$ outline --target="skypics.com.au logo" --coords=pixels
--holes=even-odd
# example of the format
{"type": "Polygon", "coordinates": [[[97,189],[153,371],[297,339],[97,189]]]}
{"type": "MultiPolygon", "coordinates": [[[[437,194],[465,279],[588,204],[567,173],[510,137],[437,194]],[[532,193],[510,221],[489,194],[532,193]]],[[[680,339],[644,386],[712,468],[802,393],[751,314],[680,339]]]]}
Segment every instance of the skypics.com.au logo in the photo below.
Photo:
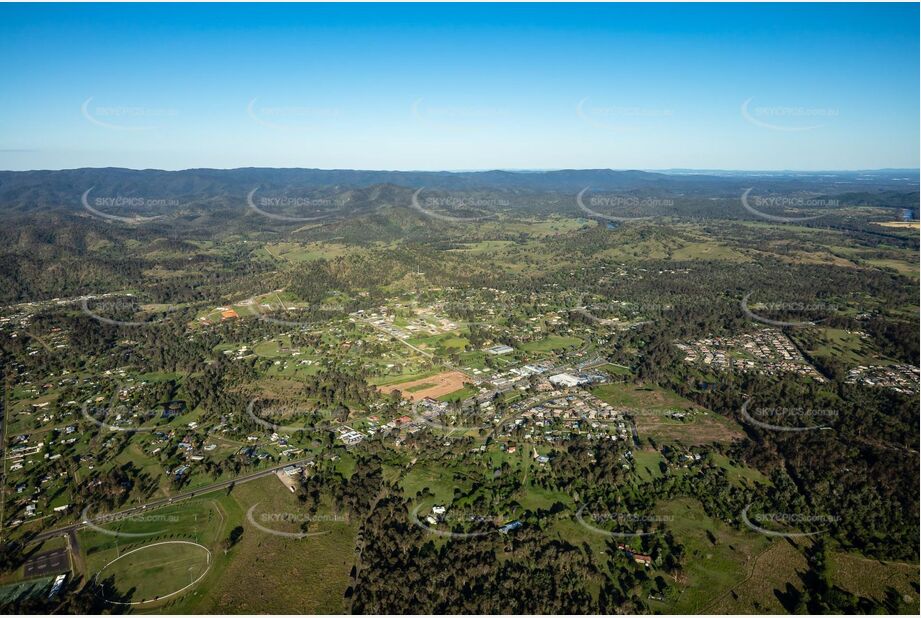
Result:
{"type": "Polygon", "coordinates": [[[758,127],[774,131],[789,132],[797,132],[808,131],[822,128],[829,121],[837,118],[840,114],[838,108],[795,106],[752,106],[753,96],[741,103],[740,112],[742,117],[750,123],[758,127]]]}
{"type": "Polygon", "coordinates": [[[740,304],[742,311],[749,319],[773,326],[780,327],[796,327],[813,326],[828,319],[832,314],[838,310],[837,306],[821,301],[814,301],[806,303],[800,302],[780,302],[760,303],[754,306],[758,313],[754,311],[749,301],[754,292],[750,291],[741,299],[740,304]],[[823,313],[824,317],[808,320],[799,321],[779,320],[761,314],[771,312],[819,314],[823,313]]]}
{"type": "Polygon", "coordinates": [[[316,513],[304,511],[267,512],[255,513],[261,503],[256,503],[249,508],[246,513],[246,518],[248,522],[263,533],[296,540],[327,535],[332,531],[329,525],[337,523],[346,523],[350,520],[346,515],[339,513],[316,513]]]}
{"type": "Polygon", "coordinates": [[[478,222],[497,218],[497,214],[489,211],[510,206],[507,200],[491,198],[463,197],[453,196],[427,197],[420,201],[420,197],[424,187],[416,190],[412,196],[411,203],[413,209],[429,217],[443,221],[454,223],[478,222]],[[445,214],[437,210],[445,210],[478,213],[467,216],[455,216],[445,214]]]}
{"type": "Polygon", "coordinates": [[[670,207],[674,205],[673,200],[657,198],[641,198],[633,196],[622,196],[594,195],[588,198],[589,206],[585,202],[585,195],[591,187],[585,187],[576,195],[576,203],[580,210],[592,217],[616,223],[647,220],[654,217],[650,215],[624,215],[606,214],[597,209],[611,210],[626,210],[630,212],[647,212],[652,209],[663,207],[670,207]]]}
{"type": "Polygon", "coordinates": [[[120,105],[110,105],[102,106],[93,104],[94,97],[89,97],[81,104],[81,113],[86,120],[96,126],[117,131],[144,131],[154,129],[166,120],[178,116],[179,112],[173,108],[155,107],[134,105],[130,106],[120,105]]]}
{"type": "Polygon", "coordinates": [[[340,213],[345,203],[345,199],[326,197],[313,197],[290,195],[261,196],[257,199],[256,194],[260,187],[255,187],[246,195],[246,204],[249,209],[264,217],[278,221],[293,223],[307,223],[325,220],[340,213]],[[291,210],[298,212],[306,212],[313,213],[308,216],[303,216],[286,213],[291,210]],[[279,209],[283,212],[275,212],[279,209]]]}
{"type": "Polygon", "coordinates": [[[134,225],[148,223],[163,219],[164,215],[145,216],[138,213],[143,212],[148,212],[152,210],[160,210],[168,208],[174,210],[180,208],[183,204],[179,200],[172,198],[133,196],[96,196],[90,199],[90,195],[95,187],[90,187],[81,195],[81,203],[85,209],[93,215],[104,220],[134,225]],[[119,212],[132,213],[125,215],[112,213],[119,212]]]}
{"type": "Polygon", "coordinates": [[[773,196],[769,197],[749,196],[754,188],[748,188],[741,196],[740,200],[744,209],[755,216],[769,221],[781,223],[793,223],[811,221],[824,217],[828,213],[806,216],[790,216],[774,215],[763,211],[767,209],[791,209],[799,212],[805,209],[828,208],[836,208],[840,205],[838,200],[821,198],[808,198],[793,196],[773,196]]]}

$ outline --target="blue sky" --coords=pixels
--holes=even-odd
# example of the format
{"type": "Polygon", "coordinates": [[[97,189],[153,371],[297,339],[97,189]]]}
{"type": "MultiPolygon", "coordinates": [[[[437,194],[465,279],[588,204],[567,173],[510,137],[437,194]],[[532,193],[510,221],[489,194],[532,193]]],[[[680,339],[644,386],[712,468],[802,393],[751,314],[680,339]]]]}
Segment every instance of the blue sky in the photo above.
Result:
{"type": "Polygon", "coordinates": [[[0,90],[0,169],[47,169],[110,166],[168,169],[257,166],[382,169],[547,169],[551,168],[858,169],[919,166],[919,10],[917,4],[675,5],[286,5],[5,5],[0,5],[0,53],[4,85],[0,90]]]}

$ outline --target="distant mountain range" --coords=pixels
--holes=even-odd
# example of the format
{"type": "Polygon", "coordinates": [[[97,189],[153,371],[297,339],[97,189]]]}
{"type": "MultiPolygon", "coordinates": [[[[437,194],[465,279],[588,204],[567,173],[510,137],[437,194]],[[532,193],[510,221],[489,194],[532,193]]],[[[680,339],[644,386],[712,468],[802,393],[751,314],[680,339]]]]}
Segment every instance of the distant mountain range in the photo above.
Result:
{"type": "MultiPolygon", "coordinates": [[[[211,199],[243,199],[253,189],[278,192],[292,191],[334,194],[375,186],[389,186],[450,192],[483,191],[521,193],[554,193],[572,195],[589,186],[592,192],[635,192],[684,197],[735,197],[748,188],[774,193],[861,194],[870,197],[877,193],[892,192],[911,194],[918,191],[918,170],[887,170],[840,172],[695,172],[691,170],[670,170],[666,172],[600,169],[582,170],[441,172],[366,170],[333,170],[286,168],[194,169],[178,171],[137,170],[118,168],[83,168],[57,171],[0,171],[0,210],[8,212],[27,212],[35,209],[80,207],[83,194],[91,188],[95,196],[142,197],[152,199],[174,199],[204,203],[211,199]]],[[[917,204],[917,197],[899,200],[917,204]]]]}

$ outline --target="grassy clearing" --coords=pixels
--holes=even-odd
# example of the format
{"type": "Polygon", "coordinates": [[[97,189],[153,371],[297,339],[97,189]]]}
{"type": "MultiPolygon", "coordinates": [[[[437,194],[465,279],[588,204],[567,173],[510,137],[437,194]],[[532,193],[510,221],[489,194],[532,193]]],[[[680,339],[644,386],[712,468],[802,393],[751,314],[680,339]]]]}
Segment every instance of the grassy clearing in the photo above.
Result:
{"type": "Polygon", "coordinates": [[[745,580],[755,562],[755,558],[772,544],[767,537],[747,530],[737,530],[722,522],[707,515],[698,501],[691,499],[680,499],[661,503],[656,511],[672,518],[666,525],[685,548],[684,570],[677,585],[678,591],[665,600],[669,613],[695,613],[704,612],[708,604],[720,595],[745,580]]]}
{"type": "Polygon", "coordinates": [[[713,452],[711,456],[713,463],[719,466],[725,470],[728,478],[732,482],[740,486],[745,485],[751,485],[756,483],[770,485],[771,483],[770,479],[756,469],[732,463],[728,457],[719,453],[713,452]]]}
{"type": "Polygon", "coordinates": [[[272,258],[292,263],[299,263],[344,256],[353,250],[346,245],[335,243],[319,242],[307,243],[284,242],[265,245],[265,250],[272,258]]]}
{"type": "Polygon", "coordinates": [[[914,564],[880,561],[855,554],[840,552],[831,552],[829,560],[830,570],[833,583],[857,595],[883,601],[888,589],[893,588],[900,594],[905,602],[917,607],[919,603],[918,584],[919,565],[914,564]]]}
{"type": "Polygon", "coordinates": [[[239,486],[231,493],[232,508],[228,508],[230,518],[244,527],[244,533],[239,542],[224,555],[227,560],[220,571],[207,577],[207,587],[201,586],[200,593],[171,609],[179,613],[289,613],[292,607],[303,613],[345,613],[347,609],[344,597],[354,556],[356,525],[353,521],[331,520],[311,523],[311,531],[329,531],[322,535],[296,539],[263,532],[250,523],[245,515],[250,506],[257,505],[253,519],[268,528],[282,528],[288,524],[264,521],[262,514],[285,513],[300,513],[302,509],[296,496],[290,492],[273,476],[239,486]]]}
{"type": "Polygon", "coordinates": [[[540,340],[523,344],[520,349],[529,352],[546,352],[580,345],[583,342],[580,338],[572,337],[552,335],[540,340]]]}
{"type": "Polygon", "coordinates": [[[613,406],[634,414],[637,430],[641,438],[653,438],[657,443],[678,442],[689,446],[719,442],[729,442],[742,436],[741,429],[732,421],[702,408],[675,393],[656,386],[644,385],[611,383],[592,388],[593,394],[613,406]],[[671,412],[685,412],[687,416],[680,420],[668,417],[671,412]]]}
{"type": "Polygon", "coordinates": [[[612,375],[617,376],[632,376],[633,374],[629,368],[622,366],[609,363],[599,366],[598,369],[602,370],[612,375]]]}
{"type": "Polygon", "coordinates": [[[822,357],[830,357],[845,363],[850,366],[878,364],[889,364],[881,356],[870,341],[862,339],[859,334],[842,329],[832,328],[817,328],[819,344],[809,351],[811,355],[822,357]]]}
{"type": "Polygon", "coordinates": [[[435,496],[434,501],[438,503],[450,503],[453,498],[455,486],[463,486],[460,482],[454,480],[453,475],[444,469],[435,469],[424,466],[415,466],[405,473],[400,484],[405,496],[412,499],[421,491],[426,488],[435,496]]]}
{"type": "Polygon", "coordinates": [[[806,571],[808,566],[800,548],[790,540],[778,540],[767,550],[758,556],[749,578],[741,582],[729,591],[716,598],[714,602],[706,607],[705,612],[719,614],[741,614],[756,613],[779,614],[789,613],[780,600],[790,588],[803,589],[800,574],[806,571]]]}
{"type": "MultiPolygon", "coordinates": [[[[148,510],[109,522],[97,522],[99,527],[109,532],[124,533],[121,537],[87,528],[79,532],[80,545],[86,555],[88,567],[94,573],[115,556],[116,547],[121,551],[157,541],[176,539],[190,540],[208,546],[216,541],[222,519],[215,496],[179,502],[172,506],[148,510]]],[[[87,514],[98,519],[103,513],[90,510],[87,514]]]]}
{"type": "Polygon", "coordinates": [[[410,382],[430,377],[439,373],[441,371],[437,368],[433,368],[419,372],[389,375],[376,377],[369,380],[369,383],[375,386],[389,386],[406,382],[410,382]]]}
{"type": "Polygon", "coordinates": [[[691,243],[673,251],[670,258],[677,261],[700,260],[715,260],[737,262],[751,261],[749,257],[742,253],[724,245],[710,242],[701,242],[697,243],[691,243]]]}
{"type": "Polygon", "coordinates": [[[187,541],[199,544],[212,551],[211,570],[194,586],[178,595],[148,606],[162,612],[164,607],[184,602],[205,587],[213,574],[213,570],[221,561],[215,549],[229,522],[222,501],[228,498],[222,494],[216,493],[158,509],[153,509],[111,522],[96,522],[107,533],[87,528],[78,533],[81,549],[89,576],[114,577],[116,588],[123,593],[131,593],[131,601],[139,601],[165,595],[182,588],[203,573],[208,565],[207,552],[199,547],[178,543],[157,546],[153,544],[174,541],[187,541]],[[119,555],[124,557],[112,563],[119,555]],[[118,537],[113,532],[124,533],[118,537]],[[127,553],[140,548],[136,553],[127,553]]]}
{"type": "Polygon", "coordinates": [[[612,383],[599,386],[592,389],[593,394],[615,407],[663,411],[702,409],[692,402],[672,392],[655,386],[631,384],[616,384],[612,383]]]}
{"type": "Polygon", "coordinates": [[[916,280],[919,278],[918,260],[911,262],[907,260],[887,259],[869,259],[867,262],[877,267],[888,270],[894,270],[900,274],[916,280]]]}
{"type": "Polygon", "coordinates": [[[663,475],[660,465],[664,460],[663,456],[657,451],[653,450],[638,450],[633,452],[635,464],[635,470],[638,476],[644,481],[650,481],[663,475]]]}
{"type": "Polygon", "coordinates": [[[662,414],[644,414],[636,417],[637,430],[640,436],[653,438],[657,443],[676,442],[689,446],[702,445],[716,442],[725,443],[741,438],[743,434],[740,428],[732,421],[708,411],[701,411],[681,420],[672,419],[662,414]]]}

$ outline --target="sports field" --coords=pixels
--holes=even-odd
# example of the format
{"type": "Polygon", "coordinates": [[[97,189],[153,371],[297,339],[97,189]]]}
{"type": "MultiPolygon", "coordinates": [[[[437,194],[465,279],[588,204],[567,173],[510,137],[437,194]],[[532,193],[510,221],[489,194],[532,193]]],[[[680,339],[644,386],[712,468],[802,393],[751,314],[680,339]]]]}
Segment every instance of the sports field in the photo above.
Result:
{"type": "Polygon", "coordinates": [[[448,371],[416,380],[395,384],[380,386],[379,390],[384,394],[388,394],[395,390],[401,391],[402,396],[413,401],[418,401],[428,397],[435,399],[463,388],[465,383],[469,383],[473,380],[464,373],[457,371],[448,371]]]}
{"type": "Polygon", "coordinates": [[[196,542],[177,540],[167,540],[144,545],[124,552],[106,564],[97,574],[97,581],[113,577],[116,588],[123,594],[131,594],[131,605],[141,605],[169,599],[191,588],[203,577],[210,567],[212,558],[210,550],[196,542]]]}

